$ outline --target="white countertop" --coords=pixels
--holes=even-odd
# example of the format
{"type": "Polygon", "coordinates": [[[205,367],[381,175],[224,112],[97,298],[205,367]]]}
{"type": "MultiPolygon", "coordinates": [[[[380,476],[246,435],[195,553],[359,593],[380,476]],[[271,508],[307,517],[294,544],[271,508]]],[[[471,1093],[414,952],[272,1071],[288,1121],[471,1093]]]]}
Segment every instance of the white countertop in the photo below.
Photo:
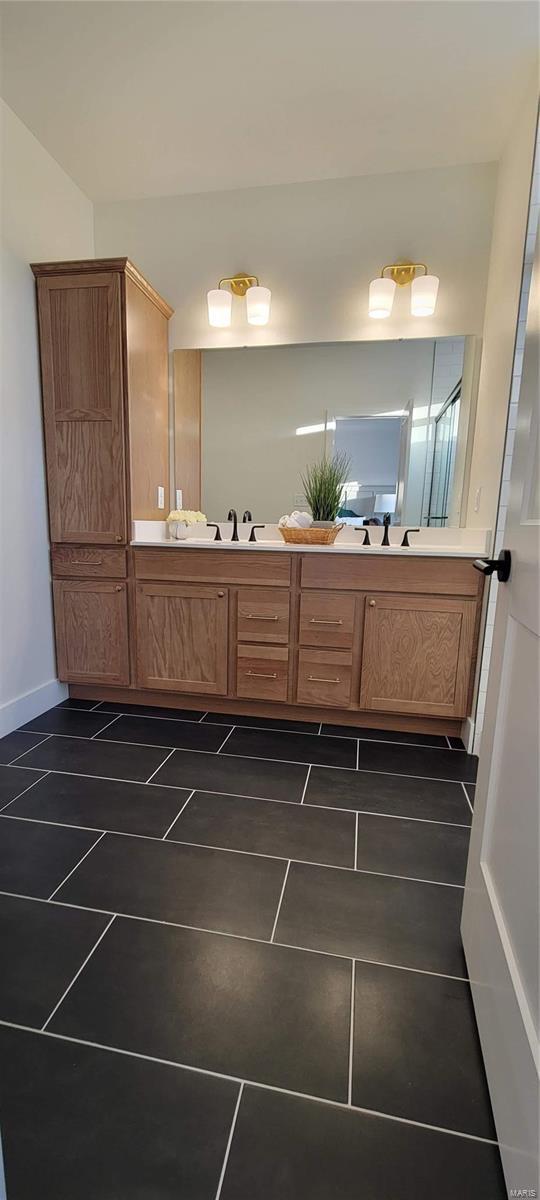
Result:
{"type": "Polygon", "coordinates": [[[238,527],[240,541],[231,542],[232,522],[219,523],[223,541],[215,542],[213,529],[204,530],[205,536],[197,537],[195,527],[192,535],[183,541],[169,538],[166,522],[134,521],[132,545],[136,547],[160,547],[173,551],[184,551],[205,549],[234,550],[248,553],[254,550],[287,553],[370,555],[473,558],[484,555],[488,549],[490,533],[484,530],[453,528],[435,529],[423,527],[417,534],[410,534],[410,546],[403,548],[400,544],[406,528],[394,527],[390,529],[391,546],[384,547],[380,544],[384,530],[380,527],[368,527],[373,545],[363,547],[360,543],[363,535],[348,527],[341,531],[333,546],[284,543],[274,524],[256,532],[257,542],[248,542],[250,525],[238,527]]]}

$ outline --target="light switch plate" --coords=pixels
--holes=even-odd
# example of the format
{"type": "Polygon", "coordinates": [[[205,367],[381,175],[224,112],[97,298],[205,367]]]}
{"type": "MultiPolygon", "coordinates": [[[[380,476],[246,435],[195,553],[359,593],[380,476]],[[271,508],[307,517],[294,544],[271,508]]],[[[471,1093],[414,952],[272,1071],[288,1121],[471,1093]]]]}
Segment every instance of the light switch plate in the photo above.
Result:
{"type": "Polygon", "coordinates": [[[178,510],[182,509],[183,505],[183,496],[182,489],[176,489],[176,509],[178,510]]]}
{"type": "Polygon", "coordinates": [[[157,507],[164,510],[165,504],[165,490],[163,486],[158,486],[157,491],[157,507]]]}

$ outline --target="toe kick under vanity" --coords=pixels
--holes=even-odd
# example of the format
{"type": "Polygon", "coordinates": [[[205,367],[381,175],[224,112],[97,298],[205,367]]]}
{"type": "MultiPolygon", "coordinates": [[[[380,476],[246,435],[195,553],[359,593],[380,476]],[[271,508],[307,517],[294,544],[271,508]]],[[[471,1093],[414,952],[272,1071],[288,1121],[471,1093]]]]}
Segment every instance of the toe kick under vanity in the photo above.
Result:
{"type": "Polygon", "coordinates": [[[168,458],[167,325],[172,310],[126,259],[35,265],[41,338],[42,380],[58,676],[70,685],[71,696],[296,719],[456,734],[470,711],[484,579],[472,566],[476,549],[363,549],[353,538],[325,548],[289,547],[260,529],[257,544],[216,544],[210,541],[170,542],[165,533],[144,543],[141,527],[163,520],[169,507],[168,458]]]}

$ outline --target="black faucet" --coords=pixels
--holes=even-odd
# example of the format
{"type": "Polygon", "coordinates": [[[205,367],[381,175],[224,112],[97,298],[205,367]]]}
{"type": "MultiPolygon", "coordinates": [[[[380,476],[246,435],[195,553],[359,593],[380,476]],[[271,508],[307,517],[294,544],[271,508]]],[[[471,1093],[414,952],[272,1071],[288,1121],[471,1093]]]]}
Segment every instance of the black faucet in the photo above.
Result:
{"type": "Polygon", "coordinates": [[[384,533],[381,545],[384,546],[390,546],[389,535],[389,528],[391,521],[391,513],[386,513],[383,518],[384,533]]]}
{"type": "Polygon", "coordinates": [[[250,510],[245,510],[242,520],[243,523],[250,522],[254,521],[253,520],[252,514],[250,510]]]}
{"type": "Polygon", "coordinates": [[[239,541],[238,530],[238,519],[236,510],[233,508],[231,508],[228,513],[227,520],[233,522],[233,529],[231,539],[234,543],[239,541]]]}

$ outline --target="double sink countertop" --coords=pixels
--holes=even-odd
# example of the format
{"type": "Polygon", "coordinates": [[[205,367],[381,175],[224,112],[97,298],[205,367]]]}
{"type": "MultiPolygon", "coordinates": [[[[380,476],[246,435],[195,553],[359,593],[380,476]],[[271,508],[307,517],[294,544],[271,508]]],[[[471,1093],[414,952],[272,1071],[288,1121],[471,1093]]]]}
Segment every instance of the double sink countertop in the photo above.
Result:
{"type": "Polygon", "coordinates": [[[169,537],[167,523],[163,521],[134,521],[131,545],[135,547],[162,547],[169,550],[185,551],[206,549],[233,550],[246,552],[261,551],[294,553],[345,554],[371,555],[474,558],[485,554],[489,549],[491,531],[479,529],[422,527],[419,532],[410,534],[410,546],[400,546],[406,527],[392,526],[389,531],[390,546],[381,546],[384,529],[379,526],[368,526],[371,546],[361,545],[363,535],[349,526],[340,531],[333,545],[318,545],[286,543],[279,532],[277,525],[269,523],[257,529],[255,542],[248,541],[252,524],[238,525],[239,542],[231,542],[232,522],[220,522],[221,541],[214,541],[215,530],[194,526],[185,540],[177,540],[169,537]],[[197,537],[198,528],[205,533],[197,537]]]}

